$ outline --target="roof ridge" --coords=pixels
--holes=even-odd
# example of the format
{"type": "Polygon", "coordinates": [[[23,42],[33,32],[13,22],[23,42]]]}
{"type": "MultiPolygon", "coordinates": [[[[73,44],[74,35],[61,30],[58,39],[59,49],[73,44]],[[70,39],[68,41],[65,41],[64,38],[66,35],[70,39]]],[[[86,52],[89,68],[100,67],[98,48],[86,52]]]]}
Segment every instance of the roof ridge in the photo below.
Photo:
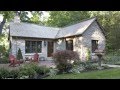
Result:
{"type": "Polygon", "coordinates": [[[74,25],[78,24],[82,22],[87,21],[91,19],[96,19],[96,17],[92,17],[90,18],[84,19],[77,22],[73,24],[69,25],[67,25],[61,28],[64,28],[74,25]]]}
{"type": "MultiPolygon", "coordinates": [[[[20,23],[27,24],[32,24],[38,26],[51,28],[60,29],[59,27],[54,27],[42,25],[37,24],[33,23],[24,22],[20,22],[20,23]]],[[[11,22],[9,23],[13,23],[15,22],[11,22]]]]}
{"type": "Polygon", "coordinates": [[[56,38],[60,31],[61,30],[62,30],[60,27],[56,35],[55,34],[55,38],[56,38]]]}

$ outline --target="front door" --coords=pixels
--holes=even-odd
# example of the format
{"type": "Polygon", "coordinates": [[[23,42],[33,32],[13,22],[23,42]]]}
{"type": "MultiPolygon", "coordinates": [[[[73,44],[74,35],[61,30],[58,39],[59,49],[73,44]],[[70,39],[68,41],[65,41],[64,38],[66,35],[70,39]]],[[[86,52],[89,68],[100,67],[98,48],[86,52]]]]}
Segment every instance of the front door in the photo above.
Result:
{"type": "Polygon", "coordinates": [[[54,43],[52,41],[48,41],[47,50],[47,57],[51,57],[53,52],[54,47],[54,43]]]}

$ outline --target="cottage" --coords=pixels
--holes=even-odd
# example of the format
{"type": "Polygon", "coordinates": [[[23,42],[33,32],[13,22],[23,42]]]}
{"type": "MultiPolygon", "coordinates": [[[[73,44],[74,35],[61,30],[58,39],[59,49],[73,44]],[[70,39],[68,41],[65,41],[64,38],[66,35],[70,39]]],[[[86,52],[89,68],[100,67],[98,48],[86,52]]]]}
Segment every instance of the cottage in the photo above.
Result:
{"type": "Polygon", "coordinates": [[[81,60],[86,60],[86,58],[88,50],[90,51],[92,57],[94,55],[94,51],[97,49],[105,50],[105,33],[103,29],[100,25],[97,20],[97,18],[92,18],[73,25],[61,28],[47,27],[29,23],[20,22],[20,20],[18,16],[16,16],[14,21],[12,22],[10,22],[9,37],[10,46],[11,52],[15,56],[17,52],[19,48],[20,48],[22,52],[23,58],[28,57],[32,57],[35,52],[37,51],[38,52],[40,57],[45,57],[47,61],[48,60],[51,60],[51,54],[57,50],[70,50],[77,51],[79,55],[81,60]]]}

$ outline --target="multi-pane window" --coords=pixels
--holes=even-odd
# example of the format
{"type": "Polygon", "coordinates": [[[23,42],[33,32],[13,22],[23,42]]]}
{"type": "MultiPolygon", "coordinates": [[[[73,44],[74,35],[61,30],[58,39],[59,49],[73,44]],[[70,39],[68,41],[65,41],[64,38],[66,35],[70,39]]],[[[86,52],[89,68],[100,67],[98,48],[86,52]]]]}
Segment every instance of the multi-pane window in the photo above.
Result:
{"type": "Polygon", "coordinates": [[[42,45],[42,41],[26,41],[25,44],[25,52],[28,53],[35,53],[36,52],[41,53],[42,45]]]}
{"type": "Polygon", "coordinates": [[[73,50],[73,40],[70,40],[66,41],[66,49],[69,50],[73,50]]]}
{"type": "Polygon", "coordinates": [[[98,49],[98,40],[92,40],[92,52],[93,54],[95,50],[98,49]]]}

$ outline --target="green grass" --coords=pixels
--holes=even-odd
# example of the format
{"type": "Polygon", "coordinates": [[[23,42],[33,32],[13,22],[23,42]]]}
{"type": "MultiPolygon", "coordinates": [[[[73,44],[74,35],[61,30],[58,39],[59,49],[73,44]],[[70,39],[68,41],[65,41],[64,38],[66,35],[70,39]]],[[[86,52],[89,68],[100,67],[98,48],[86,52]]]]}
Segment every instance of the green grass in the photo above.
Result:
{"type": "Polygon", "coordinates": [[[120,68],[111,68],[113,69],[109,69],[97,71],[85,72],[78,74],[63,74],[57,75],[53,77],[47,77],[44,79],[120,79],[120,68]]]}

